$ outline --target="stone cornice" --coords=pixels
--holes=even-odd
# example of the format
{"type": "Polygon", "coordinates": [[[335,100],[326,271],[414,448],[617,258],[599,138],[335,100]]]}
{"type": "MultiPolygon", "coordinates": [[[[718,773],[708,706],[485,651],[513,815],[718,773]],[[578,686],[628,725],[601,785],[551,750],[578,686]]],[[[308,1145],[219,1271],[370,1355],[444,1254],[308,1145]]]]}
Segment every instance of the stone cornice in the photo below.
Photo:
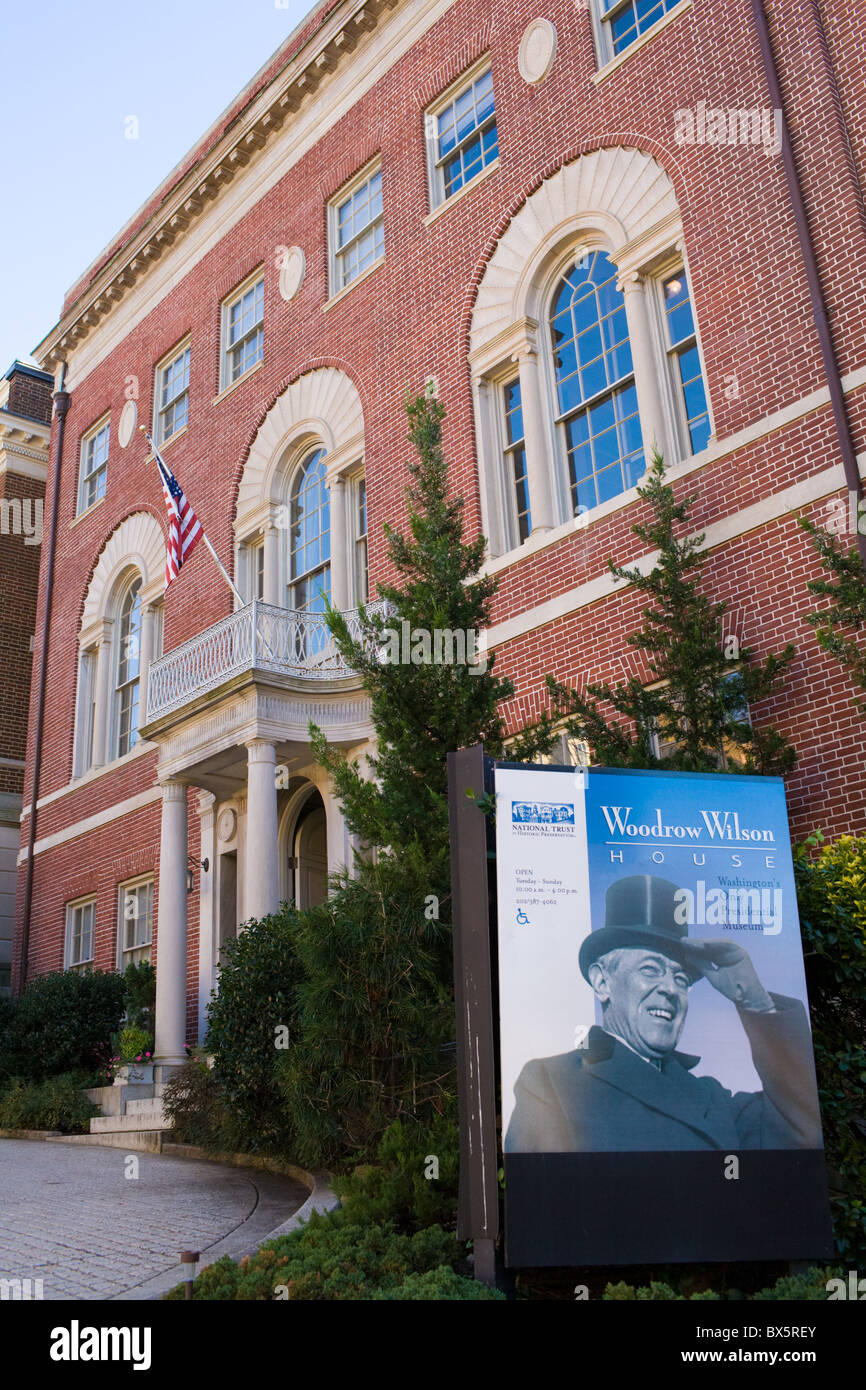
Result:
{"type": "Polygon", "coordinates": [[[376,28],[383,14],[395,8],[400,0],[344,0],[273,79],[254,98],[213,147],[206,150],[142,226],[133,232],[83,291],[33,353],[50,370],[82,342],[220,192],[255,157],[284,123],[355,48],[364,34],[376,28]]]}

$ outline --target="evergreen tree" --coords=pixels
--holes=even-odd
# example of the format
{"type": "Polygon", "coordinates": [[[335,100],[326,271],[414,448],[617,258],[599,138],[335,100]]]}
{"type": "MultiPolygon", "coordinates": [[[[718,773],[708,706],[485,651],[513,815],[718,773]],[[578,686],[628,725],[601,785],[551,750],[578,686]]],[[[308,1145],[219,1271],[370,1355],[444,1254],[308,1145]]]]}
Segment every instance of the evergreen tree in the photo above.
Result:
{"type": "MultiPolygon", "coordinates": [[[[834,532],[818,527],[806,517],[800,517],[800,525],[812,539],[823,566],[832,578],[808,581],[807,588],[811,593],[832,600],[829,607],[806,615],[806,619],[815,629],[819,645],[848,669],[853,683],[866,692],[866,653],[850,633],[859,634],[866,623],[866,573],[857,548],[845,549],[834,532]]],[[[854,700],[860,715],[866,716],[866,700],[854,700]]]]}
{"type": "Polygon", "coordinates": [[[704,536],[684,534],[694,495],[676,501],[672,487],[664,481],[663,459],[656,453],[639,496],[649,505],[653,518],[646,524],[635,524],[631,530],[651,550],[659,550],[658,562],[649,574],[607,562],[613,576],[634,586],[650,602],[643,610],[644,627],[627,638],[628,645],[646,654],[649,678],[646,685],[635,677],[617,684],[590,683],[585,694],[547,677],[555,712],[566,717],[568,733],[588,743],[595,761],[601,765],[650,769],[661,767],[671,770],[782,773],[792,768],[797,754],[780,733],[770,726],[752,728],[746,710],[779,690],[795,651],[789,643],[780,654],[756,661],[750,648],[733,643],[726,650],[722,640],[722,622],[727,604],[712,602],[699,588],[703,560],[700,549],[704,536]],[[656,740],[668,747],[660,758],[656,740]]]}
{"type": "MultiPolygon", "coordinates": [[[[392,609],[387,617],[361,609],[359,638],[352,635],[342,614],[329,608],[328,622],[341,654],[361,676],[371,700],[371,720],[377,735],[377,753],[369,759],[368,773],[327,742],[320,729],[310,726],[315,756],[330,772],[348,824],[366,845],[397,851],[419,846],[430,864],[432,892],[448,883],[447,752],[483,741],[491,756],[502,755],[504,728],[499,706],[513,694],[512,682],[495,676],[493,654],[473,668],[468,662],[436,660],[435,633],[446,634],[439,652],[454,651],[453,633],[469,650],[489,622],[489,605],[496,588],[495,578],[477,578],[487,546],[482,535],[469,542],[464,539],[464,500],[448,494],[447,466],[442,443],[443,404],[424,394],[406,401],[410,440],[419,457],[409,464],[408,535],[384,526],[395,583],[379,583],[379,593],[392,609]],[[405,662],[407,651],[420,659],[405,662]]],[[[520,756],[531,757],[539,745],[531,735],[520,743],[520,756]]]]}

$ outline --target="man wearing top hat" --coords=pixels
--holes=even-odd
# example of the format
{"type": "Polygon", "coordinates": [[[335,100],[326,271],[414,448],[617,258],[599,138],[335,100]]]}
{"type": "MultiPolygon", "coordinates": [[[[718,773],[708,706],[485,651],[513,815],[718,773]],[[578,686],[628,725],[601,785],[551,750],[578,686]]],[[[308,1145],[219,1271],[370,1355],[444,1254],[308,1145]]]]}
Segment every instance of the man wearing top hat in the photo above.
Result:
{"type": "Polygon", "coordinates": [[[506,1152],[656,1151],[821,1148],[822,1141],[809,1026],[802,1002],[764,990],[747,952],[731,940],[690,940],[677,907],[677,885],[653,875],[632,875],[610,885],[606,895],[605,925],[586,936],[579,953],[579,968],[602,1005],[603,1027],[591,1027],[585,1046],[558,1056],[530,1061],[523,1067],[515,1086],[516,1105],[504,1140],[506,1152]],[[699,1058],[675,1050],[688,1013],[690,987],[703,978],[733,1003],[747,1036],[762,1091],[731,1093],[712,1077],[691,1075],[699,1058]]]}

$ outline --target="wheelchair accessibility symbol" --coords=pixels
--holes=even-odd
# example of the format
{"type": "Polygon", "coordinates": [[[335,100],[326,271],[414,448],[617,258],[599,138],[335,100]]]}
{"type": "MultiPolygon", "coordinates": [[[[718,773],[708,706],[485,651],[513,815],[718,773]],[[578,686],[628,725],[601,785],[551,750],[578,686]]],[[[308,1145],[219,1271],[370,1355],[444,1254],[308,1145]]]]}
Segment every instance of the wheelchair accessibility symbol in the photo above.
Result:
{"type": "Polygon", "coordinates": [[[525,925],[529,924],[529,919],[522,909],[519,909],[516,915],[516,920],[519,925],[525,925]]]}

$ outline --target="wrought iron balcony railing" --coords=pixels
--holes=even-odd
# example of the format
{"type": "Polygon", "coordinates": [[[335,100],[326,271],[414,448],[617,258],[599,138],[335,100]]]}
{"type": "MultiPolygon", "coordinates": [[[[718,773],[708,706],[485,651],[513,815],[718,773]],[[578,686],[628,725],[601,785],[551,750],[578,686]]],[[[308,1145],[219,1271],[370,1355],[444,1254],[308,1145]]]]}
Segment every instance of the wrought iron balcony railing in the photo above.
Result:
{"type": "MultiPolygon", "coordinates": [[[[148,723],[180,708],[243,672],[258,670],[307,678],[315,681],[354,675],[340,654],[328,628],[325,614],[280,608],[256,599],[151,664],[148,684],[147,717],[148,723]]],[[[357,609],[345,613],[351,635],[360,638],[361,632],[357,609]]],[[[384,614],[387,608],[381,600],[368,604],[368,612],[384,614]]]]}

